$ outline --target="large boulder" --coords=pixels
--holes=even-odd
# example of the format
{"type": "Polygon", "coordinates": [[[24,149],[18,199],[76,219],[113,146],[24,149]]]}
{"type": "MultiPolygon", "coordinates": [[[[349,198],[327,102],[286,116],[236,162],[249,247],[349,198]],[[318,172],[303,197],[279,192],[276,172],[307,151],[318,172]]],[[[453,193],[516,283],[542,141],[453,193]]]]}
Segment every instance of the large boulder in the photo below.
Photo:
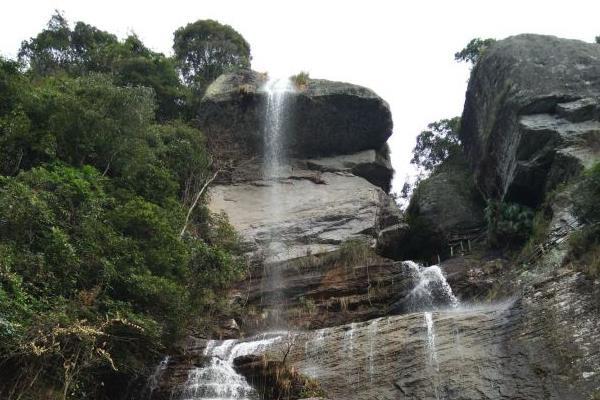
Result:
{"type": "MultiPolygon", "coordinates": [[[[290,105],[293,118],[289,120],[287,143],[290,155],[312,157],[353,153],[369,149],[380,150],[392,132],[392,121],[388,104],[370,89],[347,83],[316,79],[310,79],[291,95],[290,105]]],[[[200,125],[210,139],[217,142],[217,147],[229,151],[236,150],[245,154],[261,154],[263,139],[261,126],[267,94],[261,89],[267,79],[267,75],[248,70],[243,70],[221,76],[209,86],[201,102],[198,118],[200,125]]]]}
{"type": "Polygon", "coordinates": [[[487,196],[536,206],[543,200],[544,194],[598,159],[600,152],[600,45],[540,35],[527,34],[510,37],[492,44],[473,69],[468,87],[462,120],[461,137],[474,170],[477,183],[487,196]]]}
{"type": "Polygon", "coordinates": [[[482,201],[472,182],[473,178],[467,166],[460,160],[448,160],[442,165],[429,177],[419,183],[412,197],[407,210],[408,216],[421,218],[437,233],[447,236],[453,233],[457,233],[479,228],[484,224],[482,201]]]}

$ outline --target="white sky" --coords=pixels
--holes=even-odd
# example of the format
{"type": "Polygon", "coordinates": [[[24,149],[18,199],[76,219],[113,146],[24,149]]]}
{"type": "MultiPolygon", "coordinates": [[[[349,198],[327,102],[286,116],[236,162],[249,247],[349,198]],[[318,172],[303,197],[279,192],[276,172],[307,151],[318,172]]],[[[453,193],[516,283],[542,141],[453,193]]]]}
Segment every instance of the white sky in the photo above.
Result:
{"type": "Polygon", "coordinates": [[[396,170],[395,190],[399,190],[407,174],[412,172],[409,162],[416,135],[431,121],[461,114],[468,75],[468,66],[454,62],[452,55],[474,37],[489,37],[500,38],[524,32],[548,34],[591,41],[600,33],[600,1],[508,0],[480,1],[452,0],[441,1],[329,0],[274,1],[258,0],[135,1],[117,0],[4,0],[1,7],[0,54],[14,58],[21,41],[33,36],[43,28],[55,9],[63,10],[69,22],[83,21],[123,37],[132,30],[152,49],[171,55],[172,35],[176,28],[199,19],[214,19],[232,26],[251,43],[254,69],[277,75],[292,74],[302,70],[309,72],[311,77],[345,81],[368,86],[390,103],[394,121],[394,134],[390,140],[393,164],[396,170]]]}

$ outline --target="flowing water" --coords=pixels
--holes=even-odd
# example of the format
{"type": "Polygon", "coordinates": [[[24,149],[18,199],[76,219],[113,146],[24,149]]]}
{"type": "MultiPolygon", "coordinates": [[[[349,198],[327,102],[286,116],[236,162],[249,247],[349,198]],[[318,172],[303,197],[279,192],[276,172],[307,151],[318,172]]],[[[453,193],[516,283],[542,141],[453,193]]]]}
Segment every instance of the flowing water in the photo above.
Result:
{"type": "Polygon", "coordinates": [[[247,340],[226,340],[222,341],[212,340],[208,342],[203,354],[208,360],[207,365],[195,368],[190,371],[180,400],[257,400],[257,394],[244,377],[236,372],[234,368],[234,361],[237,357],[254,354],[261,354],[282,341],[286,336],[288,332],[269,332],[247,340]]]}
{"type": "MultiPolygon", "coordinates": [[[[275,221],[283,219],[281,204],[283,185],[279,184],[280,180],[287,177],[288,162],[289,120],[292,95],[295,86],[289,78],[270,78],[261,90],[266,94],[266,101],[263,125],[263,167],[262,171],[263,179],[271,185],[264,202],[264,207],[269,210],[271,216],[275,221]]],[[[265,278],[263,282],[272,294],[271,298],[265,300],[277,306],[272,308],[274,315],[270,316],[271,327],[278,328],[285,326],[285,322],[281,317],[281,306],[285,301],[277,289],[281,284],[281,277],[280,270],[274,263],[281,259],[285,259],[286,250],[283,238],[283,233],[280,226],[273,225],[267,234],[265,246],[265,278]]]]}
{"type": "Polygon", "coordinates": [[[148,398],[151,398],[154,392],[158,387],[161,379],[168,365],[170,360],[170,356],[167,356],[162,359],[148,379],[147,388],[148,398]]]}
{"type": "MultiPolygon", "coordinates": [[[[279,331],[264,334],[249,340],[208,341],[203,355],[208,359],[205,366],[193,368],[189,373],[180,400],[257,400],[257,394],[244,377],[235,371],[234,361],[237,357],[254,354],[259,355],[281,342],[291,334],[279,331]]],[[[287,177],[288,160],[287,147],[289,120],[290,94],[294,92],[294,86],[290,79],[270,79],[261,89],[266,99],[263,129],[264,148],[262,173],[264,181],[271,185],[264,205],[275,219],[281,218],[280,202],[282,186],[278,182],[287,177]]],[[[280,227],[271,228],[265,240],[266,244],[265,265],[272,264],[285,252],[280,227]]],[[[284,300],[276,289],[282,283],[278,268],[273,265],[263,278],[263,285],[267,285],[273,297],[265,300],[283,308],[284,300]]],[[[277,327],[285,326],[285,322],[280,318],[281,312],[274,306],[274,315],[269,315],[270,325],[277,327]]],[[[323,336],[316,338],[315,357],[319,354],[323,346],[323,336]]]]}
{"type": "MultiPolygon", "coordinates": [[[[425,346],[426,354],[426,362],[436,399],[440,399],[439,390],[439,384],[437,375],[439,371],[439,364],[436,346],[436,337],[433,311],[439,308],[446,308],[457,309],[459,302],[447,281],[440,267],[436,265],[425,267],[411,261],[405,261],[404,264],[411,272],[416,279],[416,284],[409,295],[408,303],[411,310],[416,311],[423,311],[424,323],[426,330],[425,346]]],[[[456,333],[457,341],[459,341],[459,336],[457,331],[456,333]]]]}

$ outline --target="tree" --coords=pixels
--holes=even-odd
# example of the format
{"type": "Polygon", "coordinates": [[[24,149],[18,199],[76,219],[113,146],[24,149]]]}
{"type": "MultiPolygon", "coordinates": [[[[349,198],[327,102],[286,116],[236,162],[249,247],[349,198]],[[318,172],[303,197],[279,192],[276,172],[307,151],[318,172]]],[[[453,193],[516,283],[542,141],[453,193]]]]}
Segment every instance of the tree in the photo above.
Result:
{"type": "Polygon", "coordinates": [[[473,38],[467,45],[467,46],[460,51],[455,53],[454,57],[457,62],[466,62],[475,65],[488,47],[493,44],[496,40],[491,38],[483,39],[477,38],[473,38]]]}
{"type": "Polygon", "coordinates": [[[456,117],[449,119],[443,119],[439,121],[428,124],[428,130],[422,131],[417,137],[417,143],[413,150],[413,157],[410,163],[414,164],[428,172],[432,171],[445,160],[458,154],[462,151],[460,140],[458,134],[460,127],[460,117],[456,117]]]}
{"type": "Polygon", "coordinates": [[[23,41],[18,56],[20,61],[26,64],[37,75],[47,75],[62,71],[73,74],[80,74],[86,71],[107,72],[108,66],[100,60],[104,57],[103,50],[108,46],[118,43],[116,36],[98,29],[82,22],[77,23],[74,30],[70,29],[68,20],[57,10],[48,23],[46,28],[35,37],[27,41],[23,41]]]}
{"type": "Polygon", "coordinates": [[[221,24],[213,20],[200,20],[175,30],[173,49],[182,75],[186,83],[203,91],[213,80],[226,71],[237,68],[249,68],[251,59],[250,46],[242,36],[230,26],[221,24]]]}
{"type": "Polygon", "coordinates": [[[37,76],[46,76],[63,73],[73,76],[89,75],[95,73],[104,73],[113,75],[115,84],[122,86],[144,86],[153,89],[156,95],[158,110],[156,117],[161,121],[178,118],[184,93],[174,61],[160,53],[156,53],[147,48],[135,34],[130,35],[123,41],[119,41],[116,36],[83,22],[77,22],[73,30],[64,16],[57,11],[52,17],[46,28],[35,37],[23,42],[19,54],[19,60],[30,68],[31,72],[37,76]]]}

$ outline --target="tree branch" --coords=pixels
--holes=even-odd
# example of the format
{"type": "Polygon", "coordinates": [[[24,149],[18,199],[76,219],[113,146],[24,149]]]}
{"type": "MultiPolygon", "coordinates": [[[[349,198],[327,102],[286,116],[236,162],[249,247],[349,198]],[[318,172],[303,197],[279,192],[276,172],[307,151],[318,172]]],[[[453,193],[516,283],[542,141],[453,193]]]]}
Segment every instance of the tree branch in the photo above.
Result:
{"type": "Polygon", "coordinates": [[[222,170],[218,169],[211,178],[207,180],[199,191],[196,195],[192,204],[188,210],[183,227],[180,233],[180,238],[182,238],[188,226],[191,215],[203,193],[207,188],[214,180],[221,171],[222,170]]]}

